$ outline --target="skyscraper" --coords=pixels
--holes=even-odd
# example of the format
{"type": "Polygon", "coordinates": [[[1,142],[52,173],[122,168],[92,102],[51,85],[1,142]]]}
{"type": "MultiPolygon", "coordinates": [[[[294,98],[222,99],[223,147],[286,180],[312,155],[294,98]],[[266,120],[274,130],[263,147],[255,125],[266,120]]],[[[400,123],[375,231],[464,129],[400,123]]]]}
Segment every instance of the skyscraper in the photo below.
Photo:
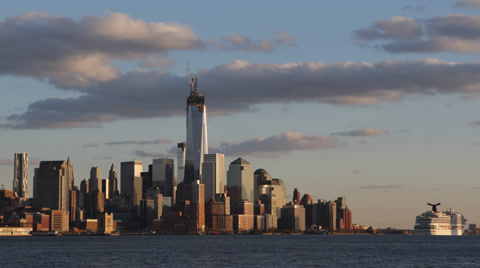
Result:
{"type": "Polygon", "coordinates": [[[211,199],[215,200],[215,195],[218,194],[224,193],[225,181],[225,158],[224,154],[217,153],[215,154],[206,154],[204,157],[204,161],[202,165],[202,182],[205,186],[205,202],[207,202],[211,199]]]}
{"type": "Polygon", "coordinates": [[[164,190],[162,191],[163,196],[173,197],[174,179],[174,159],[163,158],[161,159],[153,159],[152,167],[152,176],[153,186],[159,187],[164,190]]]}
{"type": "Polygon", "coordinates": [[[24,200],[28,199],[28,153],[14,153],[14,169],[13,192],[16,193],[18,197],[24,200]]]}
{"type": "Polygon", "coordinates": [[[37,196],[34,196],[34,204],[36,208],[40,208],[45,207],[54,210],[62,210],[69,211],[70,207],[69,192],[71,190],[70,185],[71,181],[73,184],[73,167],[69,161],[41,161],[36,175],[34,189],[35,187],[37,196]]]}
{"type": "Polygon", "coordinates": [[[179,181],[180,182],[184,180],[185,174],[185,155],[186,143],[184,142],[179,142],[181,143],[177,143],[177,181],[179,181]]]}
{"type": "Polygon", "coordinates": [[[136,185],[138,189],[138,181],[136,184],[135,181],[139,179],[141,183],[141,173],[143,169],[143,165],[142,161],[130,161],[126,162],[121,162],[121,189],[122,195],[131,198],[129,203],[131,206],[134,202],[133,201],[134,191],[137,196],[138,194],[134,190],[136,185]]]}
{"type": "Polygon", "coordinates": [[[186,144],[185,167],[184,183],[189,184],[197,180],[201,180],[202,172],[202,166],[204,154],[208,154],[207,123],[207,119],[205,101],[205,97],[199,94],[197,87],[197,77],[191,79],[190,88],[190,95],[187,100],[187,130],[186,137],[187,139],[186,144]]]}
{"type": "Polygon", "coordinates": [[[109,173],[109,193],[112,195],[117,195],[119,194],[118,190],[118,186],[117,175],[116,169],[113,163],[112,164],[109,173]]]}
{"type": "Polygon", "coordinates": [[[251,166],[249,162],[240,157],[230,163],[228,172],[227,173],[227,183],[229,196],[231,197],[231,202],[242,202],[243,200],[247,200],[253,204],[254,198],[254,183],[253,172],[251,166]]]}

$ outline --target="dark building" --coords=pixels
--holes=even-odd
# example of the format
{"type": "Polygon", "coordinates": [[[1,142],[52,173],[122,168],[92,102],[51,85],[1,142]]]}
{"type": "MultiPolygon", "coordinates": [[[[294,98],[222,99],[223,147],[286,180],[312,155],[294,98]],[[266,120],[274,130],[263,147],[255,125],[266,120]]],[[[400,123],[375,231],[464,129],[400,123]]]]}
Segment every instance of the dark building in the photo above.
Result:
{"type": "Polygon", "coordinates": [[[73,188],[73,167],[68,159],[67,161],[44,161],[40,162],[39,168],[34,181],[36,192],[34,198],[34,206],[38,209],[45,207],[54,210],[59,210],[70,211],[70,192],[73,188]]]}

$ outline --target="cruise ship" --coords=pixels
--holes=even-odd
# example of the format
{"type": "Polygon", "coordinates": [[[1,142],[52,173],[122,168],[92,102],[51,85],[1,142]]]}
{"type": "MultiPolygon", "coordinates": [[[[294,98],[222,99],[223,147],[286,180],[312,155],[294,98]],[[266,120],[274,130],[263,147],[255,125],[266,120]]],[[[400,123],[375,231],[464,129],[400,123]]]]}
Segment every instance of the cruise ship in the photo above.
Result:
{"type": "Polygon", "coordinates": [[[432,207],[432,209],[421,214],[416,217],[414,229],[416,235],[437,235],[454,236],[458,236],[463,235],[464,230],[467,220],[460,214],[450,209],[446,211],[439,212],[436,207],[440,205],[440,203],[434,204],[426,203],[432,207]]]}

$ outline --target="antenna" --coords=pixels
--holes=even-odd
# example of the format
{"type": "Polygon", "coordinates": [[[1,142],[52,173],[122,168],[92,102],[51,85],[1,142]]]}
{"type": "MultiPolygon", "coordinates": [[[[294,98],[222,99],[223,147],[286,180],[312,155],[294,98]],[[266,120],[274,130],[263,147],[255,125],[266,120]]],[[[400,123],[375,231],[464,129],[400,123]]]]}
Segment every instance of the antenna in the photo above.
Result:
{"type": "Polygon", "coordinates": [[[190,84],[190,92],[194,92],[192,91],[196,90],[196,84],[195,86],[195,90],[193,85],[197,83],[194,83],[195,78],[194,77],[192,74],[190,66],[188,60],[187,62],[187,66],[186,71],[187,69],[187,74],[190,84]]]}

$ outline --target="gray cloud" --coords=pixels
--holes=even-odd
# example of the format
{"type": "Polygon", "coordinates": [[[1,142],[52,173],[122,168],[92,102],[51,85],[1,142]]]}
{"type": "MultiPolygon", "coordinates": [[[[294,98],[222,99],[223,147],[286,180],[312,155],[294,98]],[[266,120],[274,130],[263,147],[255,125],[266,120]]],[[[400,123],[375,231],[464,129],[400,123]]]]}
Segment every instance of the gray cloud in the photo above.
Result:
{"type": "Polygon", "coordinates": [[[324,136],[316,136],[308,135],[297,132],[288,131],[280,134],[264,138],[265,137],[260,137],[241,142],[231,143],[222,143],[218,148],[212,147],[211,152],[220,152],[230,156],[247,156],[270,157],[278,157],[286,154],[292,151],[305,150],[332,149],[346,144],[340,141],[336,138],[324,136]]]}
{"type": "Polygon", "coordinates": [[[455,7],[468,8],[480,8],[480,0],[459,0],[455,5],[455,7]]]}
{"type": "MultiPolygon", "coordinates": [[[[0,165],[14,165],[14,160],[12,159],[0,159],[0,165]]],[[[42,160],[34,157],[29,157],[29,165],[35,165],[39,164],[42,160]]]]}
{"type": "Polygon", "coordinates": [[[0,159],[0,165],[12,165],[14,164],[14,160],[12,159],[0,159]]]}
{"type": "Polygon", "coordinates": [[[466,124],[466,125],[476,127],[480,126],[480,120],[475,120],[477,121],[473,121],[466,124]]]}
{"type": "Polygon", "coordinates": [[[400,185],[394,184],[389,184],[387,185],[368,185],[359,187],[359,189],[370,189],[374,190],[379,189],[385,190],[386,189],[395,189],[404,188],[400,185]]]}
{"type": "Polygon", "coordinates": [[[141,150],[135,150],[133,153],[135,156],[143,158],[165,158],[172,157],[172,155],[162,153],[154,152],[148,152],[141,150]]]}
{"type": "Polygon", "coordinates": [[[116,69],[109,64],[109,60],[116,59],[130,59],[144,56],[151,53],[157,53],[172,50],[198,49],[205,47],[204,43],[188,26],[172,23],[152,23],[133,19],[128,15],[120,13],[111,13],[104,17],[86,16],[77,21],[72,19],[59,16],[51,16],[45,13],[37,12],[29,12],[22,15],[8,18],[0,22],[0,38],[2,42],[0,49],[0,74],[8,74],[23,75],[38,78],[47,78],[54,84],[66,87],[88,86],[96,82],[106,81],[117,78],[120,74],[116,69]]]}
{"type": "Polygon", "coordinates": [[[362,28],[354,32],[355,38],[361,43],[369,43],[382,50],[391,53],[416,53],[439,52],[447,52],[476,53],[480,52],[480,16],[460,14],[453,14],[442,17],[437,17],[426,19],[417,19],[401,17],[392,17],[387,20],[376,21],[369,28],[362,28]],[[372,43],[375,41],[385,41],[386,43],[380,44],[372,43]]]}
{"type": "Polygon", "coordinates": [[[415,6],[409,5],[402,8],[403,11],[407,11],[422,12],[426,10],[426,7],[423,5],[417,5],[415,6]]]}
{"type": "Polygon", "coordinates": [[[423,32],[420,23],[416,20],[411,18],[407,18],[399,16],[395,16],[387,20],[383,20],[375,21],[370,28],[363,28],[356,31],[354,33],[357,39],[364,40],[386,39],[401,40],[413,40],[418,38],[422,36],[423,32]]]}
{"type": "Polygon", "coordinates": [[[388,134],[388,130],[369,128],[364,128],[362,129],[350,131],[341,132],[337,132],[330,134],[333,136],[343,136],[362,137],[371,137],[388,134]]]}
{"type": "MultiPolygon", "coordinates": [[[[398,101],[412,94],[423,94],[427,95],[459,93],[468,95],[480,92],[478,73],[480,63],[457,63],[447,62],[436,59],[426,59],[400,62],[390,60],[374,63],[358,63],[352,62],[328,64],[319,62],[273,64],[260,64],[239,60],[229,64],[219,65],[198,73],[200,92],[205,95],[209,115],[223,115],[254,110],[257,104],[280,103],[285,104],[295,102],[326,103],[336,105],[370,105],[385,101],[398,101]]],[[[103,123],[124,119],[185,116],[185,99],[188,94],[188,79],[163,72],[145,71],[132,71],[114,79],[78,89],[83,95],[79,97],[66,99],[52,98],[37,101],[29,105],[24,113],[10,115],[0,123],[0,127],[17,129],[34,128],[55,128],[100,127],[103,123]]]]}
{"type": "Polygon", "coordinates": [[[99,145],[100,144],[93,143],[90,143],[82,145],[82,148],[87,148],[98,147],[99,145]]]}
{"type": "Polygon", "coordinates": [[[148,141],[138,141],[134,140],[124,141],[106,142],[105,141],[104,145],[121,145],[132,144],[143,145],[162,144],[168,144],[172,143],[172,141],[167,139],[156,139],[158,140],[148,141]]]}
{"type": "Polygon", "coordinates": [[[229,35],[223,36],[221,42],[212,41],[213,46],[220,49],[229,51],[234,50],[250,51],[259,52],[269,52],[273,51],[276,47],[285,45],[290,46],[294,45],[294,37],[288,33],[284,32],[274,32],[271,39],[267,39],[263,38],[259,40],[255,40],[245,35],[239,35],[233,33],[229,35]]]}

